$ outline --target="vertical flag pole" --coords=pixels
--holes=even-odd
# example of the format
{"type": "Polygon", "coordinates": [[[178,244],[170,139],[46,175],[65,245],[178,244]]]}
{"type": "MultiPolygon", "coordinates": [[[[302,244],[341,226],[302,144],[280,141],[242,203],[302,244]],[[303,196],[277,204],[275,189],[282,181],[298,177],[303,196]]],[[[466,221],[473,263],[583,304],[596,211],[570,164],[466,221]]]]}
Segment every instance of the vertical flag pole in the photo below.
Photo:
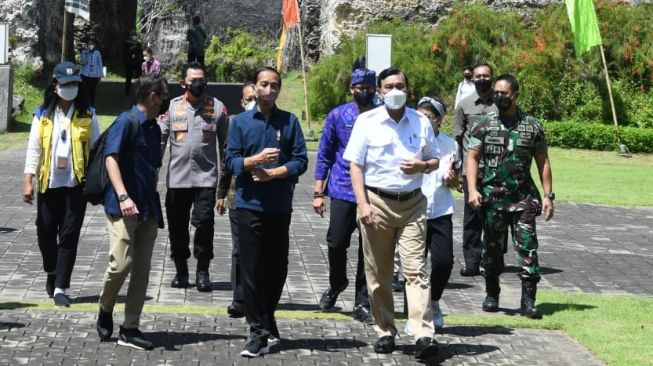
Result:
{"type": "Polygon", "coordinates": [[[66,37],[68,29],[67,13],[68,13],[65,6],[65,1],[64,3],[63,26],[61,46],[61,62],[65,61],[66,51],[66,37]]]}
{"type": "Polygon", "coordinates": [[[611,106],[613,121],[615,127],[617,144],[620,144],[620,138],[619,129],[614,101],[611,88],[611,83],[608,72],[607,64],[604,51],[604,48],[602,44],[600,44],[600,49],[606,82],[611,106]]]}
{"type": "Polygon", "coordinates": [[[301,60],[303,80],[304,94],[304,106],[306,114],[307,124],[307,137],[312,138],[313,132],[311,128],[311,121],[308,104],[307,79],[305,61],[303,42],[302,25],[301,19],[298,24],[299,34],[300,56],[301,60]]]}

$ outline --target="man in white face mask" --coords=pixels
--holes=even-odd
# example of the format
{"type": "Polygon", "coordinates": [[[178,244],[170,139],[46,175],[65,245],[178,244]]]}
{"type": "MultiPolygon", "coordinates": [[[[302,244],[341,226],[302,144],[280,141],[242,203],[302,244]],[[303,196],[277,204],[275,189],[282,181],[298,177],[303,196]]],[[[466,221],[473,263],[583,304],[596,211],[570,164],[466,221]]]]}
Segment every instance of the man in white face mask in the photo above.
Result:
{"type": "Polygon", "coordinates": [[[426,269],[425,249],[426,229],[426,198],[421,191],[422,175],[438,169],[440,153],[428,118],[411,108],[406,107],[407,76],[400,70],[390,67],[379,74],[377,86],[385,105],[361,114],[357,119],[343,157],[350,162],[350,175],[356,199],[359,224],[363,240],[366,278],[375,330],[379,337],[373,348],[378,353],[390,353],[394,351],[397,331],[394,321],[394,306],[392,292],[393,261],[395,246],[398,246],[405,279],[409,322],[415,341],[415,358],[426,360],[438,353],[438,344],[433,338],[434,331],[430,305],[430,284],[426,269]]]}

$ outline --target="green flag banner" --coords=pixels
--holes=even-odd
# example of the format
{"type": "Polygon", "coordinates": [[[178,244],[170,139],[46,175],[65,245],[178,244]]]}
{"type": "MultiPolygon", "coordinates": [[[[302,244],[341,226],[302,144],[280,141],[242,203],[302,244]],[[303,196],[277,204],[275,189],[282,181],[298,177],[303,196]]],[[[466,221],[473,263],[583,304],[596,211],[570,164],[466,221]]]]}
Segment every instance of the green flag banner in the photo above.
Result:
{"type": "Polygon", "coordinates": [[[574,42],[577,54],[581,55],[588,51],[591,47],[602,44],[596,13],[594,7],[593,0],[566,0],[566,5],[569,18],[571,23],[572,31],[574,35],[574,42]]]}

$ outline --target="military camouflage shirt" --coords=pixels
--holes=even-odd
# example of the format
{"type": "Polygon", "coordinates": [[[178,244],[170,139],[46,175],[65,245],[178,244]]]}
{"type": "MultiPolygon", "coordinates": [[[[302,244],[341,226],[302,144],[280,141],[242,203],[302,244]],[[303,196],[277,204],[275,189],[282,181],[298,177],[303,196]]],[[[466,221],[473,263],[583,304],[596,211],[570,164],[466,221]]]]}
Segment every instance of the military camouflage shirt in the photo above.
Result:
{"type": "Polygon", "coordinates": [[[500,118],[494,114],[480,117],[478,123],[470,133],[469,148],[480,151],[482,155],[481,161],[485,163],[483,180],[481,186],[481,192],[485,202],[495,209],[513,211],[523,210],[534,205],[541,211],[541,198],[538,190],[534,183],[530,172],[531,164],[535,155],[548,152],[542,127],[536,119],[518,110],[518,114],[514,119],[500,118]]]}

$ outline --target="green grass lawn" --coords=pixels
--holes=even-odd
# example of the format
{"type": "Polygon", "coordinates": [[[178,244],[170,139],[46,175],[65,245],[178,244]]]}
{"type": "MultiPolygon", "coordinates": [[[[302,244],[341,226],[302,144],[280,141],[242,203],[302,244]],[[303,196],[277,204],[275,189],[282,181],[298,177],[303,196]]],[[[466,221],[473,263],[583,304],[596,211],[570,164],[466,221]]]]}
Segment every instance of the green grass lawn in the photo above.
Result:
{"type": "MultiPolygon", "coordinates": [[[[653,359],[653,304],[653,297],[614,296],[568,293],[556,291],[539,291],[537,305],[544,315],[543,320],[531,320],[523,317],[502,314],[465,316],[445,316],[446,326],[467,326],[544,329],[564,331],[577,340],[601,360],[611,365],[639,365],[650,364],[653,359]]],[[[194,314],[216,316],[227,316],[226,309],[212,306],[188,306],[146,305],[143,313],[186,314],[194,314]]],[[[280,310],[276,312],[277,318],[298,320],[305,319],[325,319],[350,320],[350,314],[336,312],[280,310]]],[[[28,308],[40,310],[62,310],[54,307],[51,301],[44,302],[10,302],[0,303],[0,309],[13,309],[28,308]]],[[[96,312],[97,304],[86,303],[78,304],[72,303],[70,311],[96,312]]],[[[124,308],[119,304],[115,310],[120,313],[124,308]]]]}

